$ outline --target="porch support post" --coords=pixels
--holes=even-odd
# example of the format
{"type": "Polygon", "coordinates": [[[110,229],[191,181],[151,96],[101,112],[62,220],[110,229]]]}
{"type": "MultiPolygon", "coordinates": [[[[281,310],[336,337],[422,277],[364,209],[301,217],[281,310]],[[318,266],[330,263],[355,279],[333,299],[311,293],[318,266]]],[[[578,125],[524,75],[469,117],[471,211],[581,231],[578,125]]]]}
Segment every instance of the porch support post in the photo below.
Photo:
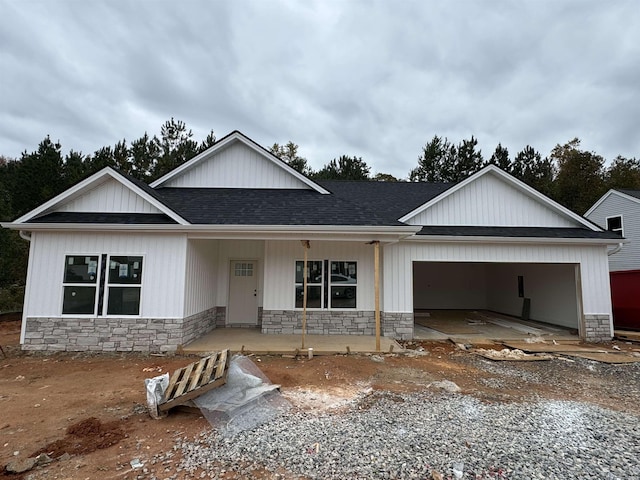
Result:
{"type": "Polygon", "coordinates": [[[380,241],[373,241],[374,249],[374,287],[375,309],[375,318],[376,340],[376,351],[380,351],[381,346],[380,345],[381,323],[380,320],[380,299],[379,276],[379,261],[380,241]]]}
{"type": "Polygon", "coordinates": [[[308,259],[308,250],[310,247],[310,242],[306,240],[301,241],[304,249],[303,281],[303,305],[302,328],[302,333],[301,348],[304,349],[305,347],[306,323],[307,297],[307,285],[308,269],[307,265],[308,259]]]}

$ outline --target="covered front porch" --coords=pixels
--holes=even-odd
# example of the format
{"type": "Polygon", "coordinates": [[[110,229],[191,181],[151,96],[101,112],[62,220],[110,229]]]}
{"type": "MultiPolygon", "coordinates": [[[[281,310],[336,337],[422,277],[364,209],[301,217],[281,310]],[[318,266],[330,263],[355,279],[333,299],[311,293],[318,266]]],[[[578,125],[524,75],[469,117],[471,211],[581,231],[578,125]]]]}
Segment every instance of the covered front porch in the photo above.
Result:
{"type": "Polygon", "coordinates": [[[368,335],[305,335],[304,349],[302,345],[302,336],[298,334],[291,334],[269,335],[261,333],[260,328],[222,328],[216,329],[202,336],[181,348],[182,352],[190,354],[201,354],[228,349],[234,352],[248,352],[256,354],[297,354],[308,355],[308,350],[312,349],[313,355],[343,354],[356,353],[361,354],[381,352],[383,353],[392,352],[398,353],[404,351],[401,345],[392,338],[380,337],[380,349],[376,350],[376,337],[368,335]]]}

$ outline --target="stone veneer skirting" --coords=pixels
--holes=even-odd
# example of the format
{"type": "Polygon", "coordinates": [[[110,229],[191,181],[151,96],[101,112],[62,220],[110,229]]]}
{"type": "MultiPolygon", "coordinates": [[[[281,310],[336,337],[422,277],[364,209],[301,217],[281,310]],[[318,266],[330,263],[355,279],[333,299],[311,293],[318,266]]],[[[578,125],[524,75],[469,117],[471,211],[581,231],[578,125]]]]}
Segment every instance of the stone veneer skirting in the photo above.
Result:
{"type": "Polygon", "coordinates": [[[207,310],[183,319],[115,318],[27,318],[23,350],[38,351],[63,351],[78,352],[82,351],[123,352],[148,352],[155,353],[176,351],[178,347],[214,329],[219,317],[219,306],[207,310]]]}
{"type": "Polygon", "coordinates": [[[598,315],[584,314],[584,321],[585,325],[584,332],[584,340],[591,342],[596,342],[611,341],[613,333],[611,330],[610,317],[606,314],[596,314],[598,315]]]}
{"type": "MultiPolygon", "coordinates": [[[[375,335],[375,313],[371,311],[307,311],[306,333],[313,335],[375,335]]],[[[262,333],[269,334],[302,334],[302,311],[278,310],[262,310],[262,333]]],[[[401,339],[410,339],[413,335],[413,313],[391,313],[381,312],[381,327],[383,336],[401,339]]]]}

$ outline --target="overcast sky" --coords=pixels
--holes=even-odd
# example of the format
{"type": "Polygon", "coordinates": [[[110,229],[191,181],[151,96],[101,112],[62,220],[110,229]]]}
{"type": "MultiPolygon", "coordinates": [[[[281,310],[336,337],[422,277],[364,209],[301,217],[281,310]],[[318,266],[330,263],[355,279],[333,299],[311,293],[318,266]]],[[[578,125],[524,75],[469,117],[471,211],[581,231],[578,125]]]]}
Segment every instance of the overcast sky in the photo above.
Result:
{"type": "Polygon", "coordinates": [[[32,152],[47,134],[61,142],[65,153],[72,149],[88,154],[122,139],[135,140],[146,132],[159,135],[160,126],[172,116],[185,122],[201,141],[212,128],[219,139],[236,128],[266,147],[291,140],[300,145],[300,153],[316,169],[342,154],[361,156],[375,171],[406,177],[424,146],[435,134],[457,143],[475,134],[486,159],[500,142],[514,155],[529,143],[545,157],[555,145],[579,136],[583,148],[612,159],[618,155],[640,158],[640,4],[637,0],[390,1],[164,1],[0,0],[0,155],[18,158],[23,150],[32,152]]]}

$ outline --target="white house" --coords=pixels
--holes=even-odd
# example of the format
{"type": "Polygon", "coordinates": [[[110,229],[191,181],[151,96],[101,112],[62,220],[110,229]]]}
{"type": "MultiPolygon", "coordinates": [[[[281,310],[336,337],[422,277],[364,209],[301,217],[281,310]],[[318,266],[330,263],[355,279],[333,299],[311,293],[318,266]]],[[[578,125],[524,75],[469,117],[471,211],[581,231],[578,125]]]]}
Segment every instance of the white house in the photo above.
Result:
{"type": "Polygon", "coordinates": [[[307,332],[313,334],[374,334],[378,312],[384,335],[404,339],[413,337],[414,309],[484,309],[520,316],[524,299],[530,299],[530,319],[575,328],[585,340],[611,339],[613,329],[606,249],[619,239],[491,165],[458,184],[314,181],[300,174],[237,130],[217,142],[214,146],[148,186],[107,167],[25,215],[1,226],[18,230],[31,242],[21,340],[24,350],[172,351],[214,328],[226,326],[260,326],[264,334],[293,333],[301,331],[304,255],[308,255],[307,296],[307,332]],[[379,297],[375,293],[376,263],[379,280],[379,297]]]}

